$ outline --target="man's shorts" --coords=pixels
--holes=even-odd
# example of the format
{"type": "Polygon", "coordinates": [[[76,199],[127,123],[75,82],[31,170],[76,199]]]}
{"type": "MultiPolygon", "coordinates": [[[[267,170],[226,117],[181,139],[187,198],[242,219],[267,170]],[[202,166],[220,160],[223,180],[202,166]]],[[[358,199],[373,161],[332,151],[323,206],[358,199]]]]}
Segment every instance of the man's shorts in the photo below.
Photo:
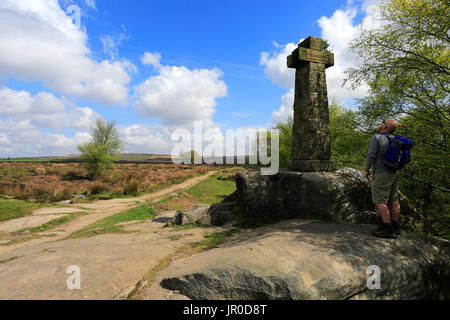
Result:
{"type": "Polygon", "coordinates": [[[393,202],[398,201],[398,187],[399,171],[391,171],[387,170],[389,171],[375,172],[373,174],[373,178],[371,182],[372,198],[373,203],[378,204],[388,204],[388,202],[393,202]]]}

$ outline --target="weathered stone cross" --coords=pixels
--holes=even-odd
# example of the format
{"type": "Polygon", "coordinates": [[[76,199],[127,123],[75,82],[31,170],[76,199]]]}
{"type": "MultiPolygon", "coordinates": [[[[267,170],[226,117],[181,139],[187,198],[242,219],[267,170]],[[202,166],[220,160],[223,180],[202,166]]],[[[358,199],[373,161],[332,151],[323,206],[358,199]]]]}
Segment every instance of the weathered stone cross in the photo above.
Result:
{"type": "Polygon", "coordinates": [[[298,46],[287,59],[288,68],[296,68],[295,89],[294,114],[294,120],[292,138],[292,159],[289,166],[291,170],[302,171],[326,171],[333,170],[333,166],[331,160],[331,152],[328,103],[325,69],[334,65],[334,53],[324,52],[324,40],[314,37],[309,37],[301,42],[298,46]]]}

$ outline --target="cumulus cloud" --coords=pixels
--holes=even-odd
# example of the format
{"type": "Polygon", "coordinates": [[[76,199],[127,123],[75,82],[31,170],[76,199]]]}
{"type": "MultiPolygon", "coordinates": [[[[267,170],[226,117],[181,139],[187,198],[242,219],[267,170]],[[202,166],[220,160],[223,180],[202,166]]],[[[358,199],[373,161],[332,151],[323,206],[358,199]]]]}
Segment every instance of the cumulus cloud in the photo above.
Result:
{"type": "MultiPolygon", "coordinates": [[[[232,155],[237,151],[239,155],[243,155],[242,150],[237,148],[237,141],[235,141],[235,149],[231,150],[227,148],[227,131],[222,130],[211,121],[202,121],[200,127],[197,127],[198,132],[194,128],[194,124],[183,126],[152,125],[136,124],[119,128],[120,133],[123,140],[126,144],[126,152],[147,153],[171,154],[173,150],[182,151],[184,152],[174,152],[178,155],[193,149],[199,154],[203,154],[206,158],[214,155],[218,157],[225,155],[232,155]],[[176,129],[183,129],[183,132],[188,134],[191,139],[191,146],[186,149],[181,150],[178,146],[181,140],[172,141],[172,134],[176,133],[176,129]],[[215,142],[223,147],[216,149],[214,145],[215,142]],[[199,144],[194,144],[194,139],[198,139],[199,144]]],[[[240,133],[247,137],[251,136],[250,132],[255,132],[265,128],[259,127],[241,127],[231,131],[235,134],[240,133]]],[[[244,144],[248,153],[249,142],[247,138],[244,144]]]]}
{"type": "Polygon", "coordinates": [[[0,66],[0,78],[13,78],[24,81],[41,81],[50,89],[69,96],[87,98],[109,105],[125,102],[128,95],[127,85],[131,81],[126,66],[120,61],[110,61],[106,60],[98,62],[89,57],[90,52],[87,46],[87,35],[73,24],[71,20],[60,7],[57,0],[32,1],[1,0],[0,5],[0,66]]]}
{"type": "Polygon", "coordinates": [[[30,125],[40,127],[58,129],[72,126],[81,129],[88,129],[96,119],[102,116],[89,108],[69,107],[60,99],[56,97],[51,93],[45,92],[40,92],[33,96],[27,91],[22,90],[18,91],[4,87],[0,89],[0,115],[13,120],[22,120],[29,121],[30,125]]]}
{"type": "Polygon", "coordinates": [[[11,142],[5,134],[1,133],[0,134],[0,146],[3,145],[10,145],[11,143],[11,142]]]}
{"type": "Polygon", "coordinates": [[[349,44],[353,39],[357,37],[360,32],[359,25],[353,23],[357,13],[357,8],[352,8],[345,10],[336,10],[331,17],[322,17],[317,21],[322,30],[322,38],[328,41],[331,50],[335,56],[335,65],[327,69],[326,73],[328,89],[328,94],[330,98],[334,98],[341,102],[347,99],[361,97],[367,94],[367,87],[362,86],[356,90],[352,90],[348,88],[342,87],[343,82],[345,75],[344,73],[347,68],[357,66],[359,62],[357,56],[350,51],[349,44]]]}
{"type": "Polygon", "coordinates": [[[282,103],[278,110],[273,112],[272,115],[272,123],[276,124],[282,122],[284,122],[289,116],[293,116],[294,93],[294,89],[293,88],[289,90],[289,92],[282,96],[281,99],[282,103]]]}
{"type": "Polygon", "coordinates": [[[9,119],[5,121],[0,118],[0,157],[35,156],[50,155],[60,155],[74,153],[77,151],[76,146],[91,139],[90,134],[82,131],[78,132],[72,137],[68,137],[63,134],[44,132],[32,124],[30,120],[23,120],[9,119]]]}
{"type": "MultiPolygon", "coordinates": [[[[317,21],[322,31],[322,38],[328,41],[331,50],[335,56],[335,65],[326,70],[328,93],[329,98],[343,103],[348,99],[353,99],[366,95],[368,91],[368,87],[364,85],[354,90],[342,86],[345,75],[344,71],[348,68],[357,66],[359,62],[357,56],[352,53],[349,48],[349,43],[360,34],[360,27],[367,29],[378,27],[381,23],[378,14],[377,6],[381,0],[367,0],[365,1],[349,1],[346,9],[339,9],[334,12],[331,17],[322,17],[317,21]],[[366,13],[362,23],[354,21],[359,9],[366,13]]],[[[280,45],[274,42],[274,49],[270,52],[262,52],[260,59],[260,63],[264,68],[266,75],[271,79],[274,84],[289,91],[281,97],[281,104],[277,110],[272,113],[272,122],[276,123],[285,120],[293,112],[292,108],[294,100],[295,70],[286,67],[286,58],[298,46],[293,43],[289,43],[285,45],[280,45]]]]}
{"type": "Polygon", "coordinates": [[[170,139],[170,130],[167,126],[161,125],[150,126],[139,124],[134,124],[134,125],[122,127],[120,129],[122,139],[125,143],[127,152],[142,153],[146,153],[169,154],[174,143],[170,139]]]}
{"type": "Polygon", "coordinates": [[[215,113],[216,99],[227,96],[227,85],[220,79],[223,74],[219,69],[215,68],[211,70],[207,69],[195,69],[191,70],[183,66],[179,67],[175,66],[164,66],[159,63],[160,56],[157,54],[146,54],[142,59],[143,63],[151,64],[156,67],[159,74],[151,77],[134,88],[136,96],[136,101],[133,106],[141,116],[151,118],[158,118],[163,120],[164,124],[186,124],[198,120],[210,120],[215,113]]]}
{"type": "Polygon", "coordinates": [[[141,58],[141,62],[145,65],[152,65],[155,69],[159,69],[161,66],[160,62],[161,56],[159,53],[155,53],[145,52],[143,56],[141,58]]]}
{"type": "Polygon", "coordinates": [[[264,71],[267,76],[271,79],[273,83],[287,90],[293,88],[295,80],[295,70],[287,67],[287,56],[291,54],[293,50],[296,50],[297,45],[293,43],[289,43],[284,46],[274,43],[276,49],[271,52],[265,52],[261,53],[260,60],[260,65],[264,66],[264,71]]]}

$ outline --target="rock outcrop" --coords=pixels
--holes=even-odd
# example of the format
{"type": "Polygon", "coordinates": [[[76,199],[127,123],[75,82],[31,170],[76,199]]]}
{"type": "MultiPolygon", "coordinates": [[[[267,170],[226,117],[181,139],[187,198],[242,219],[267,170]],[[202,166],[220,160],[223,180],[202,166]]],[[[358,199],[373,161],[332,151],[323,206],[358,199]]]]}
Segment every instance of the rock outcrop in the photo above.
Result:
{"type": "MultiPolygon", "coordinates": [[[[284,219],[299,218],[329,218],[347,223],[379,224],[379,218],[371,199],[370,186],[362,171],[350,168],[343,168],[335,171],[325,172],[310,172],[280,171],[277,175],[269,176],[263,176],[257,171],[240,172],[236,176],[237,195],[241,220],[248,222],[280,221],[284,219]]],[[[425,228],[424,218],[409,204],[406,198],[402,197],[401,201],[403,222],[413,225],[420,230],[425,228]]]]}
{"type": "Polygon", "coordinates": [[[183,225],[189,223],[198,222],[202,222],[205,217],[207,214],[210,207],[210,205],[206,204],[202,204],[204,205],[196,205],[190,209],[186,210],[177,210],[174,216],[171,220],[172,223],[178,225],[183,225]]]}
{"type": "Polygon", "coordinates": [[[396,239],[379,239],[369,235],[374,226],[361,225],[323,224],[310,223],[305,220],[294,219],[252,230],[243,230],[218,248],[203,252],[188,258],[176,261],[164,271],[164,277],[160,284],[163,288],[176,291],[192,299],[241,299],[245,300],[266,299],[437,299],[450,299],[450,251],[448,242],[442,241],[431,242],[411,233],[406,232],[396,239]],[[378,266],[381,272],[380,289],[368,289],[369,266],[378,266]]]}
{"type": "Polygon", "coordinates": [[[235,219],[235,209],[237,203],[233,202],[224,201],[219,203],[203,205],[196,205],[190,209],[177,211],[174,216],[170,220],[171,224],[179,225],[183,225],[189,223],[197,223],[201,224],[217,226],[221,226],[232,223],[235,219]]]}

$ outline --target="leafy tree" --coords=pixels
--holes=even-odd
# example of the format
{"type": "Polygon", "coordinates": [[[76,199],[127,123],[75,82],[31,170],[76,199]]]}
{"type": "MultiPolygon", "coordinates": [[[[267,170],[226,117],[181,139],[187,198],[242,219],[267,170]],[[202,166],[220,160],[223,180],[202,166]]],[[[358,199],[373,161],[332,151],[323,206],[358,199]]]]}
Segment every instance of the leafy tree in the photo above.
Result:
{"type": "Polygon", "coordinates": [[[279,162],[280,168],[288,168],[288,161],[291,160],[292,148],[292,135],[293,119],[291,115],[288,119],[275,125],[274,128],[279,130],[279,162]]]}
{"type": "Polygon", "coordinates": [[[112,167],[115,159],[115,155],[122,149],[123,144],[120,139],[118,130],[115,127],[115,121],[107,122],[101,119],[97,119],[95,126],[91,129],[92,141],[78,146],[78,150],[82,153],[81,160],[86,163],[89,171],[88,175],[90,179],[96,179],[104,172],[112,167]]]}
{"type": "MultiPolygon", "coordinates": [[[[348,166],[363,169],[370,136],[359,130],[357,112],[347,109],[340,105],[336,101],[332,101],[329,106],[330,128],[330,133],[332,153],[331,156],[335,166],[339,167],[348,166]]],[[[288,168],[288,162],[291,158],[292,150],[292,134],[293,118],[289,117],[288,119],[275,125],[274,128],[279,130],[280,144],[280,167],[284,168],[288,168]]]]}
{"type": "Polygon", "coordinates": [[[450,2],[446,0],[384,0],[379,7],[379,25],[376,29],[362,30],[361,35],[352,42],[351,49],[360,56],[361,63],[359,67],[347,70],[346,82],[355,87],[363,83],[368,84],[370,88],[369,95],[359,100],[361,124],[366,131],[370,131],[384,119],[393,118],[400,121],[399,135],[406,135],[416,143],[412,155],[413,162],[402,171],[401,187],[410,198],[415,200],[417,206],[425,211],[443,236],[450,237],[449,216],[443,213],[450,207],[450,196],[448,188],[450,184],[450,147],[449,143],[450,115],[449,97],[450,69],[450,32],[450,2]]]}

